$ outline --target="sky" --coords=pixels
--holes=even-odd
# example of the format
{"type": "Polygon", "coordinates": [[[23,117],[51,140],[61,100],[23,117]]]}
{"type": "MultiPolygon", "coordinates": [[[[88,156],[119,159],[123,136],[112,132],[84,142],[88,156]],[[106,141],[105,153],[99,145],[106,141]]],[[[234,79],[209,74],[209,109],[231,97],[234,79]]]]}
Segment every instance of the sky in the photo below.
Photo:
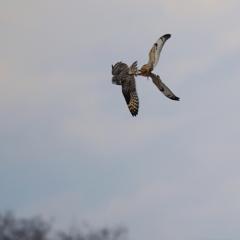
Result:
{"type": "Polygon", "coordinates": [[[43,0],[39,1],[15,0],[0,0],[0,142],[0,212],[11,210],[19,217],[31,217],[39,214],[46,219],[55,218],[55,228],[67,228],[69,224],[87,222],[95,227],[112,227],[120,225],[128,228],[129,240],[214,240],[238,240],[240,235],[240,148],[240,116],[239,105],[240,71],[239,65],[240,59],[240,2],[236,0],[181,0],[137,0],[100,0],[43,0]],[[121,60],[129,65],[138,60],[139,68],[148,61],[148,53],[156,40],[167,32],[173,35],[164,45],[159,62],[154,71],[171,90],[180,98],[180,102],[168,100],[149,79],[142,77],[135,78],[140,102],[138,117],[131,117],[121,92],[121,87],[111,84],[111,65],[121,60]]]}

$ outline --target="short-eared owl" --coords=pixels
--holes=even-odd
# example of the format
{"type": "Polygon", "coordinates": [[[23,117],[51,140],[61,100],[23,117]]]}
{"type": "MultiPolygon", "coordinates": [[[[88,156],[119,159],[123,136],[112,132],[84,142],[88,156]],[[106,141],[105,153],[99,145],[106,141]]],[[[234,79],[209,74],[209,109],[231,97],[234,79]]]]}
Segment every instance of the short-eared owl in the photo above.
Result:
{"type": "Polygon", "coordinates": [[[121,62],[117,62],[114,66],[112,64],[112,75],[113,75],[112,79],[112,83],[117,85],[121,85],[122,87],[122,92],[129,109],[132,115],[132,116],[136,116],[138,114],[139,102],[138,95],[137,95],[135,79],[134,75],[137,74],[137,62],[134,62],[129,68],[127,64],[121,62]]]}

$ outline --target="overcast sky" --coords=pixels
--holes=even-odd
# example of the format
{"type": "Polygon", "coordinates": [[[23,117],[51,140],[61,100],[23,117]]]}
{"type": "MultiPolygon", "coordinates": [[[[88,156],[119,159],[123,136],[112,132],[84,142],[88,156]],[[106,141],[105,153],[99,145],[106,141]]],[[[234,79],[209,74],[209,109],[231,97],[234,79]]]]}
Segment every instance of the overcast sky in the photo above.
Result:
{"type": "Polygon", "coordinates": [[[150,0],[146,1],[140,0],[43,0],[39,1],[19,0],[0,0],[0,135],[0,211],[13,210],[18,216],[29,217],[39,214],[47,219],[55,216],[57,228],[67,227],[72,222],[86,221],[97,227],[124,225],[129,228],[129,240],[238,240],[240,235],[240,113],[239,109],[240,71],[240,2],[236,0],[150,0]],[[139,115],[133,118],[129,112],[119,86],[111,84],[111,65],[122,60],[129,65],[137,60],[139,68],[148,61],[148,53],[155,41],[166,33],[172,34],[162,51],[160,60],[154,72],[160,75],[164,83],[180,98],[180,102],[172,101],[162,95],[151,81],[141,77],[136,78],[140,104],[139,115]]]}

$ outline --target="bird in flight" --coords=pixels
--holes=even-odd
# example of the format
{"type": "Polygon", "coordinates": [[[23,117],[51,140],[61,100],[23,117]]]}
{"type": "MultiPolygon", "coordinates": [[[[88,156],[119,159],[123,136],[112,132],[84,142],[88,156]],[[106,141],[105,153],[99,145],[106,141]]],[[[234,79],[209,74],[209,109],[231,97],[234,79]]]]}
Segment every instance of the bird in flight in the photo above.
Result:
{"type": "Polygon", "coordinates": [[[137,68],[137,62],[134,62],[129,68],[127,64],[121,62],[117,62],[114,66],[112,64],[112,75],[113,75],[112,79],[112,83],[117,85],[121,85],[122,87],[122,92],[129,109],[130,113],[131,111],[132,116],[136,116],[138,114],[139,104],[139,100],[138,95],[136,89],[135,76],[133,75],[137,74],[138,69],[137,68]]]}
{"type": "Polygon", "coordinates": [[[153,73],[152,72],[156,66],[159,60],[160,54],[164,44],[171,36],[170,34],[165,34],[156,41],[152,47],[149,53],[149,62],[146,64],[142,66],[142,67],[137,74],[145,77],[151,77],[153,82],[157,87],[164,95],[172,100],[177,100],[178,102],[180,98],[174,95],[172,91],[163,83],[158,75],[156,75],[153,73]]]}
{"type": "Polygon", "coordinates": [[[157,64],[159,60],[160,54],[164,44],[171,36],[170,34],[166,34],[159,38],[154,44],[149,53],[149,62],[143,66],[139,71],[137,68],[137,61],[133,63],[129,68],[127,64],[122,62],[118,62],[113,66],[112,64],[112,83],[118,85],[122,85],[122,92],[124,97],[132,116],[136,116],[138,114],[139,104],[139,100],[136,88],[135,76],[151,77],[153,82],[162,93],[167,97],[172,100],[179,101],[179,97],[175,96],[171,90],[161,81],[160,77],[152,72],[157,64]]]}

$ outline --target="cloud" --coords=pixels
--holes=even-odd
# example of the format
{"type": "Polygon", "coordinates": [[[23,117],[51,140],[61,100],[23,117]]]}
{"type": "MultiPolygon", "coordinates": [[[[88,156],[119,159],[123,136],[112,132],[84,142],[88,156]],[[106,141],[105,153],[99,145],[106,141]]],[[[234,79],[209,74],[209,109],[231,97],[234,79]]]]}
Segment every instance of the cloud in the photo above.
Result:
{"type": "Polygon", "coordinates": [[[4,3],[0,11],[2,31],[0,66],[1,87],[0,91],[1,135],[1,179],[2,199],[0,209],[10,206],[21,215],[40,213],[47,216],[56,216],[63,226],[71,217],[84,218],[97,225],[125,223],[130,230],[131,239],[200,239],[224,237],[233,239],[240,235],[237,224],[238,202],[239,115],[238,111],[239,61],[238,1],[208,1],[194,2],[186,0],[180,3],[176,1],[126,1],[117,2],[106,0],[99,3],[92,1],[53,1],[4,3]],[[156,39],[167,32],[173,36],[164,46],[159,63],[155,70],[181,100],[178,104],[165,98],[149,80],[138,77],[137,84],[140,100],[140,109],[138,117],[134,118],[130,115],[119,86],[111,85],[111,64],[122,60],[129,64],[136,60],[140,66],[148,61],[148,53],[156,39]]]}
{"type": "Polygon", "coordinates": [[[173,14],[178,16],[181,15],[185,15],[191,13],[192,17],[197,16],[197,17],[201,16],[208,17],[215,17],[220,15],[224,15],[227,12],[233,11],[236,6],[238,3],[237,1],[233,1],[229,2],[229,4],[223,1],[212,0],[210,1],[205,0],[200,2],[194,2],[187,0],[185,0],[181,2],[181,3],[177,1],[163,1],[163,4],[167,10],[168,14],[173,14]]]}

